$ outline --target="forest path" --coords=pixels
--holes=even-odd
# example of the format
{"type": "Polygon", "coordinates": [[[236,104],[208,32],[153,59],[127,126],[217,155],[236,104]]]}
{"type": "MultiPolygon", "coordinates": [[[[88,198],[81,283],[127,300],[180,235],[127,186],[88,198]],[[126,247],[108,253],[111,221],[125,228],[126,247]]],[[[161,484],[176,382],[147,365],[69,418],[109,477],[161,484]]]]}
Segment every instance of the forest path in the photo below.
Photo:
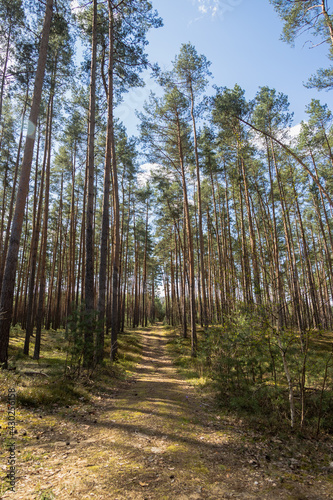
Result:
{"type": "Polygon", "coordinates": [[[56,498],[61,500],[74,499],[152,500],[223,499],[328,499],[333,490],[327,491],[327,484],[320,489],[309,480],[300,482],[295,478],[283,483],[280,477],[293,472],[277,470],[277,463],[268,456],[268,444],[257,442],[243,432],[241,422],[219,416],[212,403],[178,375],[167,352],[168,333],[159,325],[148,330],[139,331],[143,347],[143,355],[134,379],[122,385],[119,389],[96,398],[94,408],[84,413],[78,408],[74,419],[73,408],[61,414],[51,429],[51,416],[43,415],[44,432],[40,433],[38,444],[31,447],[32,459],[25,462],[22,470],[18,465],[19,479],[15,496],[6,492],[3,498],[50,500],[56,498]]]}

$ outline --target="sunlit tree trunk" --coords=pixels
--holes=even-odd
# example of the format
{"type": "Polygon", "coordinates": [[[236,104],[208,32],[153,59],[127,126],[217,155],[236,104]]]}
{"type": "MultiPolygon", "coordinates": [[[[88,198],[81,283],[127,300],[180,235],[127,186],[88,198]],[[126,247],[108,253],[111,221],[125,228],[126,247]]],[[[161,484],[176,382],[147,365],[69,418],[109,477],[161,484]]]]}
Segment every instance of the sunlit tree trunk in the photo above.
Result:
{"type": "Polygon", "coordinates": [[[45,291],[46,281],[46,259],[47,251],[48,229],[49,205],[50,183],[51,146],[53,110],[53,101],[54,97],[52,88],[49,106],[49,124],[48,128],[47,155],[47,159],[45,175],[45,190],[44,203],[43,228],[41,250],[41,277],[39,289],[39,295],[36,322],[36,333],[34,355],[34,359],[39,359],[41,342],[41,333],[44,314],[45,291]]]}
{"type": "Polygon", "coordinates": [[[15,277],[25,205],[28,193],[31,167],[35,140],[35,134],[41,99],[47,55],[48,45],[53,9],[53,0],[47,0],[42,34],[34,87],[34,93],[30,112],[28,133],[27,134],[19,183],[8,251],[2,286],[0,304],[0,362],[7,366],[9,337],[10,326],[12,318],[15,277]]]}
{"type": "MultiPolygon", "coordinates": [[[[44,156],[40,182],[39,197],[37,197],[35,192],[35,202],[38,198],[38,206],[36,216],[34,219],[33,229],[31,241],[30,260],[29,278],[27,311],[26,318],[26,330],[24,348],[24,354],[29,355],[29,346],[30,338],[33,333],[33,329],[35,322],[33,311],[35,299],[35,279],[37,263],[38,246],[42,214],[44,184],[46,165],[48,160],[49,140],[49,127],[50,123],[49,116],[50,106],[48,106],[48,110],[46,122],[46,130],[44,150],[44,156]]],[[[36,172],[38,169],[38,165],[36,162],[36,172]]],[[[37,187],[37,176],[36,178],[36,189],[37,187]]]]}
{"type": "MultiPolygon", "coordinates": [[[[27,102],[28,102],[29,87],[27,84],[27,87],[22,114],[20,136],[18,145],[18,149],[16,159],[14,176],[13,180],[12,191],[9,206],[8,212],[7,229],[5,233],[5,239],[2,247],[2,240],[0,246],[1,250],[0,261],[0,291],[2,287],[3,276],[6,259],[8,248],[10,234],[10,230],[13,214],[14,205],[16,193],[16,187],[20,161],[21,151],[23,139],[24,125],[26,113],[27,102]]],[[[38,137],[37,157],[38,159],[39,142],[40,134],[38,137]]],[[[3,206],[2,214],[4,215],[4,208],[3,206]]],[[[3,201],[5,203],[5,195],[3,201]]],[[[39,169],[36,167],[37,171],[39,169]]],[[[3,234],[1,230],[1,234],[3,234]]],[[[37,166],[37,160],[36,163],[37,166]]]]}
{"type": "Polygon", "coordinates": [[[120,256],[120,216],[117,167],[114,132],[113,105],[113,86],[114,42],[114,18],[111,0],[109,0],[109,13],[110,35],[110,49],[111,56],[109,72],[109,99],[112,99],[109,102],[111,117],[110,115],[111,130],[110,128],[111,140],[112,170],[113,204],[113,215],[114,219],[113,230],[113,242],[114,248],[113,253],[112,276],[112,310],[111,333],[111,349],[110,356],[111,360],[116,360],[118,345],[117,341],[119,329],[119,278],[120,256]]]}
{"type": "Polygon", "coordinates": [[[189,284],[190,306],[191,334],[191,355],[196,356],[197,345],[196,322],[195,286],[195,275],[194,260],[193,243],[191,225],[191,220],[189,210],[188,198],[183,155],[181,139],[180,123],[179,122],[178,114],[176,112],[178,147],[181,171],[183,195],[187,237],[188,250],[189,270],[189,284]]]}

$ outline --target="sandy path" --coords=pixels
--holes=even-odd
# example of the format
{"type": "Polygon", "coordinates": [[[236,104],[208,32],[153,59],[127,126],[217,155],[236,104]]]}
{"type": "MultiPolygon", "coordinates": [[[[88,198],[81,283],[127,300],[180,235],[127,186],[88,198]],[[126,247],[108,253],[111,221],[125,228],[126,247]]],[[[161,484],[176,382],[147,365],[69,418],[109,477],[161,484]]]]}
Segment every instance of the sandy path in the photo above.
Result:
{"type": "Polygon", "coordinates": [[[158,326],[149,331],[141,332],[143,347],[143,357],[134,380],[114,392],[96,399],[95,407],[85,414],[73,416],[73,409],[58,417],[50,435],[51,416],[44,415],[43,422],[45,432],[40,434],[38,445],[30,446],[33,459],[18,464],[19,476],[17,493],[4,495],[3,499],[84,499],[145,500],[226,499],[230,498],[249,499],[310,499],[317,500],[333,498],[333,488],[328,490],[329,483],[323,482],[321,490],[311,482],[311,475],[301,483],[296,480],[286,481],[290,471],[278,470],[278,464],[268,456],[267,445],[248,440],[243,432],[240,424],[220,418],[209,401],[202,398],[197,390],[179,377],[166,351],[167,336],[162,327],[158,326]]]}

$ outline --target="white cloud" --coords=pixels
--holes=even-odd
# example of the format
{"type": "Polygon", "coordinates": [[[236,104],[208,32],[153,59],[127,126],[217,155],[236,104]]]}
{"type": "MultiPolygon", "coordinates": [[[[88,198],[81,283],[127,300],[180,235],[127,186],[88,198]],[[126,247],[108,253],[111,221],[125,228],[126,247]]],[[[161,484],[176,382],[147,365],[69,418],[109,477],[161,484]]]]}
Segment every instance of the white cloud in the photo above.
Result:
{"type": "MultiPolygon", "coordinates": [[[[299,134],[301,130],[301,122],[291,127],[284,129],[278,133],[275,132],[273,135],[283,143],[288,146],[292,146],[299,134]]],[[[266,146],[265,139],[264,135],[256,131],[252,131],[252,143],[254,147],[261,151],[266,152],[266,146]]]]}
{"type": "Polygon", "coordinates": [[[70,7],[73,14],[77,14],[83,12],[85,8],[85,6],[80,6],[78,0],[71,0],[70,7]]]}
{"type": "Polygon", "coordinates": [[[146,163],[140,166],[140,172],[139,172],[137,177],[138,181],[138,185],[141,187],[145,186],[147,182],[149,182],[151,175],[151,171],[159,167],[159,164],[155,163],[146,163]]]}
{"type": "Polygon", "coordinates": [[[234,11],[235,7],[239,6],[244,0],[193,0],[194,4],[197,5],[199,12],[203,15],[209,15],[213,18],[219,17],[222,21],[225,15],[226,14],[234,11]]]}
{"type": "Polygon", "coordinates": [[[211,14],[213,18],[216,14],[218,6],[219,0],[196,0],[195,4],[196,3],[198,7],[199,12],[203,14],[211,14]]]}
{"type": "Polygon", "coordinates": [[[294,138],[298,136],[301,130],[301,123],[295,125],[294,126],[289,128],[289,135],[292,137],[290,138],[294,138]]]}

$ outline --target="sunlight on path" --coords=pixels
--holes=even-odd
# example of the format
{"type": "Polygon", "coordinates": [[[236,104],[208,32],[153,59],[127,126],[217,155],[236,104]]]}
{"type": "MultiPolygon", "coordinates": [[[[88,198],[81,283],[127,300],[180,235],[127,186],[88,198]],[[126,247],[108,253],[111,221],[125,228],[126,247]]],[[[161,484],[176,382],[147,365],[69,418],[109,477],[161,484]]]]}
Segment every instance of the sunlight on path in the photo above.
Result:
{"type": "Polygon", "coordinates": [[[73,420],[73,409],[57,414],[44,415],[42,423],[46,429],[52,418],[57,420],[57,425],[52,429],[48,428],[48,440],[26,447],[21,458],[21,472],[15,497],[7,493],[1,498],[19,500],[87,499],[114,500],[185,500],[258,499],[262,500],[289,499],[305,499],[322,500],[332,498],[329,494],[304,494],[295,481],[291,491],[278,484],[278,473],[274,464],[263,464],[261,444],[251,440],[242,432],[240,422],[233,422],[217,414],[211,402],[179,376],[167,353],[168,333],[159,325],[150,329],[137,330],[143,346],[142,359],[137,368],[135,378],[108,393],[94,397],[94,408],[84,414],[81,408],[73,420]],[[71,436],[69,443],[65,442],[65,435],[71,436]]]}
{"type": "MultiPolygon", "coordinates": [[[[103,417],[103,423],[113,430],[115,438],[113,449],[112,467],[119,472],[112,475],[113,494],[110,498],[120,499],[131,498],[149,499],[256,498],[246,492],[247,486],[237,483],[231,492],[228,469],[231,464],[229,457],[225,464],[221,458],[230,439],[227,433],[215,431],[213,418],[207,410],[207,404],[203,403],[193,387],[179,377],[166,352],[167,335],[160,325],[149,331],[141,333],[144,350],[142,360],[137,370],[137,375],[129,390],[124,392],[118,397],[115,407],[103,417]]],[[[237,460],[235,456],[232,461],[237,460]]]]}

